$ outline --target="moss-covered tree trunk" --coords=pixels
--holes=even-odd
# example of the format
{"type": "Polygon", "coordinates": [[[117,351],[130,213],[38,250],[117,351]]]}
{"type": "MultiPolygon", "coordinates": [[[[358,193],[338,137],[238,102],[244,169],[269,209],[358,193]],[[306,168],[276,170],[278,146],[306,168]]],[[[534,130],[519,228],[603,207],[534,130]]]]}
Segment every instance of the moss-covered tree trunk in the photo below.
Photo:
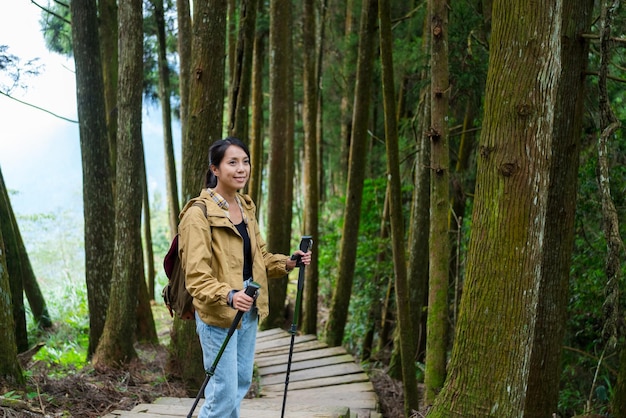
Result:
{"type": "MultiPolygon", "coordinates": [[[[270,145],[268,164],[267,241],[268,248],[271,252],[288,254],[290,250],[291,221],[293,186],[294,113],[293,88],[293,74],[292,5],[290,0],[271,0],[270,5],[270,32],[269,36],[270,60],[270,81],[269,129],[270,145]]],[[[284,309],[287,287],[287,276],[268,281],[269,305],[270,313],[262,325],[263,328],[284,327],[284,309]]]]}
{"type": "Polygon", "coordinates": [[[396,301],[401,348],[404,403],[405,416],[410,416],[413,412],[419,410],[419,402],[414,359],[414,340],[412,332],[409,304],[410,287],[407,278],[405,232],[403,216],[398,137],[398,130],[396,116],[396,109],[395,84],[393,66],[393,41],[391,28],[390,7],[389,0],[379,0],[380,50],[383,87],[385,131],[385,139],[387,155],[387,177],[389,184],[389,193],[391,234],[396,296],[396,301]]]}
{"type": "Polygon", "coordinates": [[[450,176],[448,134],[447,126],[450,90],[448,62],[448,7],[447,0],[430,0],[428,9],[430,49],[431,85],[430,97],[431,103],[431,124],[428,133],[431,145],[431,174],[429,248],[429,279],[427,325],[425,387],[425,403],[431,404],[442,387],[445,378],[448,346],[448,298],[449,258],[450,250],[448,221],[449,211],[449,180],[450,176]]]}
{"type": "MultiPolygon", "coordinates": [[[[107,130],[105,91],[100,53],[97,10],[96,1],[70,2],[72,17],[72,40],[76,72],[77,98],[83,179],[83,198],[86,284],[89,308],[89,335],[88,358],[92,356],[98,344],[104,328],[109,299],[113,264],[115,233],[115,212],[113,192],[113,175],[110,160],[110,151],[107,130]]],[[[111,122],[116,126],[118,122],[111,122]]]]}
{"type": "Polygon", "coordinates": [[[363,185],[366,167],[368,143],[368,122],[370,118],[370,105],[373,75],[374,45],[376,39],[378,0],[366,0],[363,5],[359,35],[359,45],[352,131],[344,216],[338,264],[339,270],[335,290],[332,298],[328,321],[326,325],[326,342],[331,346],[339,346],[343,343],[344,330],[347,319],[355,267],[362,198],[363,185]]]}
{"type": "MultiPolygon", "coordinates": [[[[100,46],[103,83],[103,89],[105,104],[105,113],[111,171],[111,181],[114,181],[116,161],[117,143],[117,94],[119,51],[118,50],[118,11],[117,0],[99,0],[97,3],[98,10],[97,15],[98,32],[100,37],[100,46]]],[[[96,26],[90,26],[89,30],[95,31],[96,26]]]]}
{"type": "MultiPolygon", "coordinates": [[[[302,19],[303,35],[303,78],[304,100],[303,112],[304,144],[303,179],[305,203],[303,220],[304,228],[302,232],[312,236],[314,241],[318,243],[319,213],[318,164],[317,145],[317,107],[318,89],[316,65],[316,17],[315,2],[311,0],[305,0],[302,19]]],[[[304,295],[302,332],[317,335],[317,313],[319,272],[318,267],[318,251],[312,251],[311,264],[305,269],[304,295]]]]}
{"type": "MultiPolygon", "coordinates": [[[[191,21],[190,0],[176,0],[177,22],[178,26],[177,39],[179,62],[179,95],[180,99],[179,112],[181,127],[181,138],[185,138],[188,121],[188,111],[190,76],[191,44],[191,21]]],[[[172,234],[177,232],[175,229],[172,234]]]]}
{"type": "Polygon", "coordinates": [[[568,13],[577,8],[588,10],[587,0],[566,6],[561,3],[541,3],[525,0],[514,4],[500,0],[494,2],[490,61],[485,98],[485,116],[480,138],[474,210],[472,218],[472,234],[468,249],[466,277],[454,344],[445,385],[429,413],[428,417],[463,417],[472,416],[509,417],[538,417],[555,412],[558,389],[559,358],[562,340],[575,206],[576,173],[580,133],[580,93],[585,55],[581,49],[573,58],[564,44],[577,38],[581,15],[575,18],[568,13]]]}
{"type": "Polygon", "coordinates": [[[139,280],[143,280],[141,232],[141,214],[143,190],[142,185],[142,103],[143,55],[142,4],[141,0],[124,0],[119,3],[120,51],[118,95],[118,118],[116,190],[116,214],[114,258],[110,300],[104,329],[93,359],[94,366],[118,367],[136,357],[134,346],[136,335],[137,301],[139,280]]]}

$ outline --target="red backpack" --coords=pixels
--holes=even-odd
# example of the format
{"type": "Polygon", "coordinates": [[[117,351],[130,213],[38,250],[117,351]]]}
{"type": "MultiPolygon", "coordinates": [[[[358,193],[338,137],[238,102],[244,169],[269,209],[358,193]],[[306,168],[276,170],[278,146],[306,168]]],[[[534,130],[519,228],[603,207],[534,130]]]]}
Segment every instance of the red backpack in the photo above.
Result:
{"type": "MultiPolygon", "coordinates": [[[[194,314],[193,299],[187,290],[185,284],[185,275],[181,265],[178,248],[179,234],[176,234],[172,241],[169,249],[164,258],[163,264],[165,273],[168,278],[168,282],[162,291],[162,296],[171,316],[174,317],[174,312],[180,319],[187,320],[192,320],[195,318],[194,314]]],[[[200,202],[196,202],[192,205],[201,207],[206,218],[207,215],[205,203],[200,202]]]]}

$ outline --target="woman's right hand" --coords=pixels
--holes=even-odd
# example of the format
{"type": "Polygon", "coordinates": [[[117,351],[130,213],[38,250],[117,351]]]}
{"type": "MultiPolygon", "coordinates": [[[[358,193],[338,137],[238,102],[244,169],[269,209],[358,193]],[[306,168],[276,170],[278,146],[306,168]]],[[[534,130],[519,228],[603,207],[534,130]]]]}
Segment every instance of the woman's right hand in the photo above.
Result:
{"type": "Polygon", "coordinates": [[[232,304],[233,308],[243,312],[247,312],[253,307],[254,299],[245,293],[245,290],[241,290],[234,293],[232,300],[232,304]]]}

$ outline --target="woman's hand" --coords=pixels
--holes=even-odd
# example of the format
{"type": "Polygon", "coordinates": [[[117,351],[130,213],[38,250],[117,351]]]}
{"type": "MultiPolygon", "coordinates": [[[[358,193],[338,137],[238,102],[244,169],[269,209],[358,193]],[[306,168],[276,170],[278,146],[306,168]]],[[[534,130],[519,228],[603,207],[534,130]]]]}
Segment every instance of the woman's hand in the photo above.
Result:
{"type": "Polygon", "coordinates": [[[251,309],[254,303],[254,299],[245,293],[245,290],[240,290],[233,294],[232,301],[232,307],[240,311],[247,312],[251,309]]]}
{"type": "Polygon", "coordinates": [[[293,254],[291,258],[286,261],[286,267],[287,271],[292,271],[296,266],[299,257],[301,262],[305,265],[309,265],[311,261],[311,250],[305,253],[301,250],[296,250],[293,254]]]}

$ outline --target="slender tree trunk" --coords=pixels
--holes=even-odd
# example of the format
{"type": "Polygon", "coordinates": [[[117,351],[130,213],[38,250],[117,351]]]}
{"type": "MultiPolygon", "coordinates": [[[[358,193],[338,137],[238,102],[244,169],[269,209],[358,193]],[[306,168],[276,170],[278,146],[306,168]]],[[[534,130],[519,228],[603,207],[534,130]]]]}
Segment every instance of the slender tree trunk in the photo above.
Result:
{"type": "Polygon", "coordinates": [[[403,217],[400,172],[400,163],[398,147],[398,131],[396,115],[396,104],[392,49],[393,45],[389,0],[379,0],[380,46],[381,65],[383,85],[383,94],[385,129],[385,138],[387,157],[387,178],[389,182],[389,193],[391,234],[398,320],[402,361],[403,379],[404,408],[405,416],[410,416],[413,412],[419,410],[419,402],[414,359],[414,341],[412,333],[409,303],[410,288],[407,282],[405,233],[403,217]]]}
{"type": "Polygon", "coordinates": [[[331,346],[338,346],[342,344],[350,299],[356,260],[358,230],[359,228],[363,186],[367,157],[368,129],[370,110],[370,96],[373,77],[374,45],[376,38],[377,0],[366,0],[363,5],[359,35],[359,49],[352,132],[344,219],[338,264],[339,270],[335,292],[332,299],[329,317],[326,327],[326,342],[331,346]]]}
{"type": "MultiPolygon", "coordinates": [[[[178,216],[180,209],[178,196],[177,175],[174,152],[172,130],[171,93],[169,68],[167,60],[167,42],[165,30],[165,22],[163,0],[151,0],[154,10],[154,15],[156,23],[158,46],[159,95],[161,107],[165,162],[165,173],[167,194],[168,216],[170,231],[170,235],[175,235],[178,223],[178,216]]],[[[154,293],[152,288],[151,295],[154,293]]]]}
{"type": "MultiPolygon", "coordinates": [[[[178,37],[177,41],[179,61],[179,84],[180,108],[181,138],[186,138],[188,122],[188,110],[190,78],[191,46],[191,21],[189,0],[176,0],[177,19],[178,27],[178,37]]],[[[176,234],[176,230],[172,230],[172,235],[176,234]]]]}
{"type": "Polygon", "coordinates": [[[447,124],[449,95],[448,46],[448,7],[447,0],[430,0],[429,5],[431,52],[431,125],[429,132],[431,143],[431,182],[429,252],[429,289],[426,351],[425,394],[425,403],[431,404],[442,387],[446,374],[446,362],[448,346],[448,291],[450,246],[448,222],[449,206],[449,180],[450,176],[449,163],[448,129],[447,124]]]}
{"type": "Polygon", "coordinates": [[[119,11],[120,43],[121,52],[119,70],[118,99],[119,112],[118,125],[118,150],[116,184],[116,216],[114,262],[110,301],[103,333],[93,358],[94,366],[118,367],[136,357],[134,346],[135,337],[138,282],[143,276],[141,244],[142,170],[142,142],[141,138],[142,104],[143,55],[142,4],[141,0],[121,0],[119,11]]]}
{"type": "MultiPolygon", "coordinates": [[[[265,60],[265,41],[267,37],[267,29],[256,29],[254,41],[252,82],[251,89],[251,116],[250,139],[249,147],[251,155],[251,171],[250,180],[248,184],[248,191],[252,199],[257,205],[257,217],[260,217],[261,207],[261,195],[263,164],[263,102],[263,71],[265,60]]],[[[258,10],[259,15],[263,13],[263,9],[258,10]]],[[[258,6],[262,8],[262,4],[258,6]]]]}
{"type": "MultiPolygon", "coordinates": [[[[304,168],[305,205],[304,212],[304,233],[313,237],[314,242],[318,242],[319,216],[318,162],[317,149],[317,102],[318,90],[316,64],[316,13],[314,0],[304,0],[303,25],[303,78],[304,100],[304,168]]],[[[318,251],[312,251],[311,264],[305,269],[304,300],[304,305],[302,331],[308,334],[317,335],[318,273],[318,251]]]]}
{"type": "Polygon", "coordinates": [[[347,171],[350,148],[353,112],[354,96],[356,73],[355,67],[357,59],[358,42],[359,42],[357,34],[358,28],[358,20],[356,16],[356,11],[359,4],[354,0],[345,0],[345,20],[343,46],[343,50],[344,56],[342,65],[343,85],[343,91],[340,104],[341,120],[340,148],[339,153],[338,169],[334,180],[332,184],[336,183],[335,190],[338,194],[343,193],[347,180],[348,171],[347,171]]]}
{"type": "Polygon", "coordinates": [[[229,111],[229,120],[228,125],[229,135],[239,138],[248,144],[249,140],[248,136],[249,116],[249,108],[251,89],[251,82],[254,41],[256,29],[256,25],[257,11],[259,0],[242,0],[240,5],[239,26],[236,48],[234,50],[235,54],[230,83],[228,113],[229,111]]]}
{"type": "MultiPolygon", "coordinates": [[[[292,6],[290,0],[271,0],[270,5],[270,140],[268,194],[268,216],[267,243],[269,251],[287,254],[290,252],[291,209],[293,185],[293,148],[294,132],[293,77],[292,60],[293,56],[292,33],[292,6]]],[[[269,281],[270,312],[263,324],[263,328],[284,327],[284,308],[287,286],[287,275],[283,278],[269,281]]]]}
{"type": "Polygon", "coordinates": [[[96,29],[98,20],[95,0],[70,2],[73,23],[72,38],[76,72],[77,98],[83,178],[83,198],[86,284],[89,308],[89,338],[88,357],[92,356],[98,344],[104,328],[110,293],[115,239],[115,214],[112,178],[115,174],[111,171],[105,107],[104,85],[98,33],[96,29]]]}
{"type": "Polygon", "coordinates": [[[464,417],[471,416],[542,417],[556,410],[568,275],[572,246],[578,159],[582,114],[582,77],[586,56],[583,45],[577,38],[589,15],[591,1],[582,0],[570,5],[524,1],[516,3],[514,13],[510,2],[495,0],[493,6],[493,24],[491,57],[485,99],[485,114],[481,135],[471,236],[468,252],[465,284],[446,384],[429,413],[429,417],[464,417]],[[580,50],[570,57],[575,42],[580,50]]]}
{"type": "MultiPolygon", "coordinates": [[[[0,369],[0,381],[21,385],[25,382],[17,355],[17,350],[14,318],[12,312],[13,312],[11,292],[9,281],[8,269],[6,262],[6,254],[2,231],[0,228],[0,331],[0,369]]],[[[0,186],[4,187],[4,181],[0,186]]]]}

